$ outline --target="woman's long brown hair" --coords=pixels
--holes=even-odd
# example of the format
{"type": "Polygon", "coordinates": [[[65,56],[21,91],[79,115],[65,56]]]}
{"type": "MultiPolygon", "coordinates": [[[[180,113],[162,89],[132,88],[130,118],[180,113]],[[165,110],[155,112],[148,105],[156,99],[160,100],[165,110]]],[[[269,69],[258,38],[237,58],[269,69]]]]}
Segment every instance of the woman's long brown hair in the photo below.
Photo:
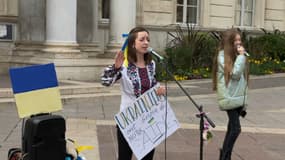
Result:
{"type": "MultiPolygon", "coordinates": [[[[222,39],[220,43],[219,49],[216,54],[213,61],[213,85],[213,90],[215,91],[217,88],[217,80],[218,62],[218,55],[220,50],[224,50],[224,77],[226,85],[227,87],[230,80],[230,78],[234,63],[238,54],[237,51],[236,46],[235,48],[234,43],[236,35],[240,35],[241,36],[240,32],[237,29],[233,28],[232,29],[226,30],[222,35],[222,39]]],[[[246,78],[248,81],[248,70],[246,70],[245,73],[246,78]]],[[[247,67],[246,67],[247,69],[249,68],[247,67]]]]}

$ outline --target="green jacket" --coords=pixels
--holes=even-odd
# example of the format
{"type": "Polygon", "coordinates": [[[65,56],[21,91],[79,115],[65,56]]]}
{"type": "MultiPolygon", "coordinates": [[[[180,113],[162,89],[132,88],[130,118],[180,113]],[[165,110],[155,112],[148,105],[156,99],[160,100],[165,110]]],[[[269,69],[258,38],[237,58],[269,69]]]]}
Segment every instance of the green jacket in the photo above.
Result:
{"type": "Polygon", "coordinates": [[[233,69],[231,75],[231,77],[227,88],[226,86],[224,76],[224,51],[222,50],[219,52],[218,59],[217,84],[218,103],[221,110],[227,110],[236,108],[241,106],[246,105],[247,95],[247,81],[245,78],[244,73],[246,65],[246,57],[243,55],[238,55],[234,63],[233,69]]]}

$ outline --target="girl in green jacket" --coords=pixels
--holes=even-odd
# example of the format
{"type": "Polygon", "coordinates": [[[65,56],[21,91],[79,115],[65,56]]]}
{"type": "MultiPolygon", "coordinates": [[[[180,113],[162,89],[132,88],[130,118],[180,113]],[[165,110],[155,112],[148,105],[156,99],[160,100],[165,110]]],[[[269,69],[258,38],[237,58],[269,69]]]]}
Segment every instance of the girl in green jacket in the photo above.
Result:
{"type": "Polygon", "coordinates": [[[218,102],[220,109],[227,112],[228,118],[228,123],[227,130],[224,141],[223,146],[220,152],[220,160],[230,160],[233,147],[241,131],[241,127],[239,117],[240,115],[245,116],[245,108],[247,96],[248,71],[247,66],[247,61],[246,52],[242,44],[241,39],[241,34],[235,29],[230,29],[225,31],[222,35],[222,39],[220,43],[220,47],[218,52],[214,59],[213,74],[213,89],[217,91],[218,97],[218,102]]]}

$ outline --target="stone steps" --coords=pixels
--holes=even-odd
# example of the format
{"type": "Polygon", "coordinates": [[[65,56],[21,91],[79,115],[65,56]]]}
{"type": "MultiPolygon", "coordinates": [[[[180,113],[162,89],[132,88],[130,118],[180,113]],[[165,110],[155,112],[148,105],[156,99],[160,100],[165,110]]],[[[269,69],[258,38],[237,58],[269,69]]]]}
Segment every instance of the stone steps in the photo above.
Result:
{"type": "MultiPolygon", "coordinates": [[[[61,95],[61,97],[64,102],[68,101],[72,99],[84,99],[96,97],[105,96],[120,95],[119,86],[119,84],[115,84],[114,86],[110,87],[105,87],[103,86],[99,83],[87,83],[77,82],[81,84],[74,84],[64,85],[59,87],[61,95]]],[[[0,89],[0,103],[14,103],[14,96],[11,88],[4,88],[0,89]]]]}

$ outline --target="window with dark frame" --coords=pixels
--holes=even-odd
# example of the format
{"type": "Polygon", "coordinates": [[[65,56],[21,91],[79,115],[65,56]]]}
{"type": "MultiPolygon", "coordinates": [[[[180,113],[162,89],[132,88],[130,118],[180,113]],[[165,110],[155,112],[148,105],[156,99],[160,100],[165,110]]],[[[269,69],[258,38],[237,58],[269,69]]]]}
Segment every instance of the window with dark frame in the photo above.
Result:
{"type": "Polygon", "coordinates": [[[185,23],[198,24],[199,10],[199,0],[177,0],[177,5],[176,10],[177,8],[176,17],[176,22],[179,23],[185,23]]]}
{"type": "Polygon", "coordinates": [[[13,39],[13,24],[0,24],[0,41],[12,41],[13,39]]]}

